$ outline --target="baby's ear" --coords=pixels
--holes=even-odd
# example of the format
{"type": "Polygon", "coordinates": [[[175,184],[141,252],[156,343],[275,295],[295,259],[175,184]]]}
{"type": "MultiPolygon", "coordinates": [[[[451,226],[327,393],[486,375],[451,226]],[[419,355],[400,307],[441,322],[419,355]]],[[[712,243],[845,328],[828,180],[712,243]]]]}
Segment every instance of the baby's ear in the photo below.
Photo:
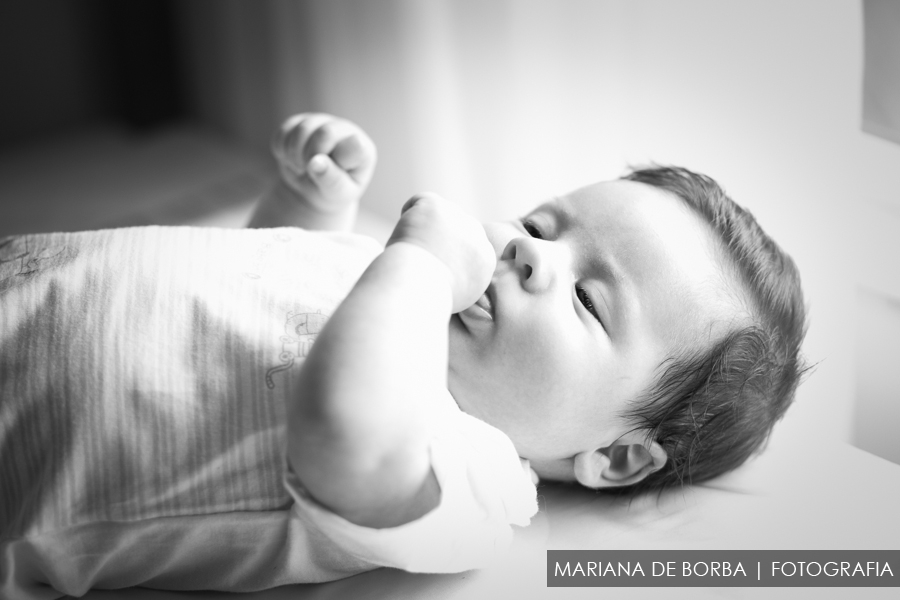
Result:
{"type": "Polygon", "coordinates": [[[640,481],[650,474],[662,468],[667,460],[667,453],[657,442],[650,440],[640,432],[630,432],[608,446],[580,453],[574,457],[574,472],[576,480],[581,484],[590,488],[618,487],[631,485],[640,481]]]}

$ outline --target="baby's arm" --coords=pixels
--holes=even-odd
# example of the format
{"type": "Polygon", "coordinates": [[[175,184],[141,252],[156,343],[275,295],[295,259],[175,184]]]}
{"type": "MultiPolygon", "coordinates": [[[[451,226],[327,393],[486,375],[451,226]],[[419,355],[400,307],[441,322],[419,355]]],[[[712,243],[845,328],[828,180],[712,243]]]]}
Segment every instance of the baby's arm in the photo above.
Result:
{"type": "Polygon", "coordinates": [[[430,464],[429,437],[423,404],[446,390],[447,368],[447,321],[451,314],[472,304],[488,285],[495,263],[494,252],[480,224],[450,203],[428,194],[410,199],[384,252],[372,263],[320,333],[301,371],[303,395],[288,401],[288,459],[306,488],[318,501],[354,523],[374,527],[396,526],[420,517],[436,506],[441,494],[430,464]]]}
{"type": "Polygon", "coordinates": [[[260,200],[248,226],[256,228],[263,227],[293,226],[316,230],[349,231],[355,222],[359,201],[373,175],[377,157],[376,148],[371,139],[357,126],[349,121],[324,114],[306,113],[290,117],[281,127],[273,145],[273,151],[279,164],[280,179],[260,200]]]}

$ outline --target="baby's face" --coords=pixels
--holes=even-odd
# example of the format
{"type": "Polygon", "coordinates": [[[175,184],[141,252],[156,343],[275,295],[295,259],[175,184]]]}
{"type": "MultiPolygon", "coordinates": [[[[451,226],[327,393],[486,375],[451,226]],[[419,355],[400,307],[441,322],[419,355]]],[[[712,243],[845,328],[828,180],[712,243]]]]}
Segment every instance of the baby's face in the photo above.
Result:
{"type": "Polygon", "coordinates": [[[615,181],[589,186],[544,204],[519,221],[484,225],[499,260],[490,287],[478,304],[450,318],[449,389],[463,410],[503,430],[513,441],[520,455],[547,472],[557,473],[577,453],[607,446],[630,429],[620,415],[651,386],[662,362],[687,344],[694,348],[718,336],[724,323],[731,323],[736,307],[726,294],[712,230],[677,197],[639,182],[615,181]]]}

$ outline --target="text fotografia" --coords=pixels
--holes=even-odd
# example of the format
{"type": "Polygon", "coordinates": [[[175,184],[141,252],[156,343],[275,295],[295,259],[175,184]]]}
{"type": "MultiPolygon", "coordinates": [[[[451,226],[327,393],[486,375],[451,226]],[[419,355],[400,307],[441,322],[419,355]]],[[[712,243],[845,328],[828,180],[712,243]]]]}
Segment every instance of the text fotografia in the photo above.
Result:
{"type": "Polygon", "coordinates": [[[770,587],[900,587],[900,551],[827,551],[823,550],[761,551],[593,551],[549,550],[547,556],[547,586],[555,587],[770,587]]]}

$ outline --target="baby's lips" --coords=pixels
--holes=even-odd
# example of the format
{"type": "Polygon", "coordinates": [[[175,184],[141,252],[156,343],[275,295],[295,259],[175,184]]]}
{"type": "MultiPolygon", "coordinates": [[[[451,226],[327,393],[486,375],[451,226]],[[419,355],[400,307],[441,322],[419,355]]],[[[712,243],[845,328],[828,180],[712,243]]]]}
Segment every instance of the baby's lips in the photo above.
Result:
{"type": "Polygon", "coordinates": [[[493,320],[494,313],[493,306],[492,290],[492,286],[489,285],[485,292],[478,299],[475,304],[483,310],[490,316],[491,320],[493,320]]]}
{"type": "Polygon", "coordinates": [[[461,312],[467,319],[472,319],[476,321],[489,322],[493,322],[494,318],[494,307],[491,295],[491,288],[489,287],[476,301],[476,302],[461,312]]]}

